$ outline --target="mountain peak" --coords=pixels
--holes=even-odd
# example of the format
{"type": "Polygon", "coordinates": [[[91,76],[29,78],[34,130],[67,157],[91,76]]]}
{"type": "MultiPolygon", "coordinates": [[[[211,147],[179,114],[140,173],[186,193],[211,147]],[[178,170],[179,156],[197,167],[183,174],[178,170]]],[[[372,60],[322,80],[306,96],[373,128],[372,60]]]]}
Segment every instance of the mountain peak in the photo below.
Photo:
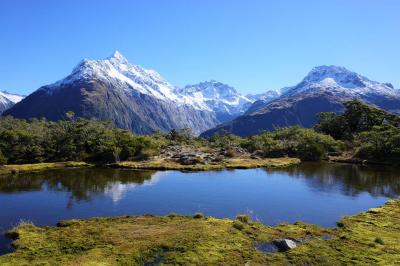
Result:
{"type": "Polygon", "coordinates": [[[392,86],[385,83],[380,83],[369,79],[355,72],[349,70],[343,67],[331,65],[329,66],[324,65],[320,66],[314,67],[300,83],[293,87],[282,88],[281,93],[287,97],[305,92],[308,93],[320,93],[326,91],[342,95],[346,95],[349,97],[360,97],[360,95],[389,95],[394,98],[398,93],[392,86]]]}
{"type": "Polygon", "coordinates": [[[328,85],[332,85],[336,84],[343,87],[348,88],[363,87],[368,86],[366,85],[372,81],[356,73],[349,70],[344,67],[331,65],[327,66],[328,65],[323,65],[319,66],[313,68],[303,80],[303,82],[309,83],[325,83],[328,85]]]}
{"type": "Polygon", "coordinates": [[[128,62],[126,58],[117,50],[111,55],[113,56],[109,57],[110,60],[114,60],[122,63],[126,63],[128,62]]]}
{"type": "Polygon", "coordinates": [[[313,68],[308,74],[305,78],[305,80],[312,81],[320,81],[324,79],[325,78],[334,78],[332,79],[340,78],[346,76],[357,76],[362,77],[356,73],[349,70],[344,67],[332,65],[326,66],[328,65],[321,65],[323,66],[318,66],[313,68]]]}
{"type": "Polygon", "coordinates": [[[332,65],[319,65],[321,66],[317,66],[312,69],[311,72],[322,72],[339,73],[352,73],[352,72],[344,67],[340,66],[332,65]]]}

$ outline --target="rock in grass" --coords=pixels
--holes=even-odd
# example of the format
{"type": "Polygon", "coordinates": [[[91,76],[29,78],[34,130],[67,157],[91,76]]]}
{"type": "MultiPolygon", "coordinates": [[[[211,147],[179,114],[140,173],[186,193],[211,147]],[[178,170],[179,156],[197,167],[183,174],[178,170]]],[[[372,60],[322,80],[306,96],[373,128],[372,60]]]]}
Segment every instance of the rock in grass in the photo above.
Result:
{"type": "Polygon", "coordinates": [[[292,240],[288,239],[276,239],[278,240],[274,240],[273,242],[278,248],[280,252],[283,252],[297,247],[296,243],[292,240]]]}

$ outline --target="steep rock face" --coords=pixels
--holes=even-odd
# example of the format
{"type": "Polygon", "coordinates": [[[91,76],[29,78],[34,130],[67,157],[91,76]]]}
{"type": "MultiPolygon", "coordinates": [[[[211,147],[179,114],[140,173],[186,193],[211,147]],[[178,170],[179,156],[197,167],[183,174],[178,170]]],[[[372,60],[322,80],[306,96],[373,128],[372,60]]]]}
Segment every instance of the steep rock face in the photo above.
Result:
{"type": "Polygon", "coordinates": [[[213,129],[207,131],[202,134],[204,136],[210,136],[218,132],[230,132],[237,135],[246,136],[259,133],[266,130],[272,130],[277,127],[282,127],[294,125],[300,125],[306,127],[310,127],[314,125],[316,121],[316,115],[320,112],[334,112],[339,113],[343,111],[343,103],[353,99],[358,99],[370,104],[394,113],[400,113],[400,96],[399,91],[395,90],[390,84],[372,81],[354,72],[352,72],[342,67],[332,66],[321,66],[315,68],[296,86],[283,89],[280,96],[276,99],[267,103],[254,103],[244,115],[239,117],[232,121],[220,125],[213,129]]]}
{"type": "Polygon", "coordinates": [[[6,112],[5,115],[10,115],[21,118],[44,117],[51,120],[65,119],[65,113],[72,110],[77,117],[96,118],[103,120],[111,120],[116,126],[129,129],[136,133],[145,134],[156,130],[167,131],[171,129],[190,128],[196,133],[203,131],[216,125],[218,121],[213,112],[188,104],[186,100],[174,93],[174,88],[157,73],[152,70],[147,70],[129,63],[120,53],[116,52],[111,58],[104,60],[82,60],[69,76],[53,84],[42,87],[6,112]]]}
{"type": "Polygon", "coordinates": [[[4,112],[6,110],[10,108],[17,103],[21,101],[24,97],[24,96],[19,95],[10,93],[6,91],[0,91],[0,114],[4,112]]]}

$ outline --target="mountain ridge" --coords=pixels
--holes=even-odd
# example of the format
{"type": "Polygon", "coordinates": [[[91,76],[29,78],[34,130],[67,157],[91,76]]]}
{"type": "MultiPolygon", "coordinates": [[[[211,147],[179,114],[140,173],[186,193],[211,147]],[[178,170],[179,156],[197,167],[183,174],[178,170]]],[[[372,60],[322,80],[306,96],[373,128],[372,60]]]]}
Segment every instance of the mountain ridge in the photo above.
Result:
{"type": "Polygon", "coordinates": [[[282,89],[281,95],[277,98],[267,103],[263,103],[255,102],[244,115],[240,116],[229,122],[217,126],[216,128],[203,132],[202,136],[210,136],[219,132],[230,132],[241,136],[245,136],[259,133],[266,130],[272,130],[277,127],[282,127],[294,125],[300,125],[306,127],[311,127],[316,121],[316,114],[320,112],[334,112],[339,113],[343,111],[343,102],[355,99],[362,100],[368,104],[373,105],[394,113],[400,113],[400,92],[394,88],[391,84],[372,81],[367,78],[349,70],[343,67],[331,66],[320,66],[312,69],[309,73],[301,82],[294,86],[282,89]]]}
{"type": "Polygon", "coordinates": [[[66,77],[48,85],[43,86],[30,95],[28,99],[5,113],[21,118],[44,117],[52,120],[63,119],[67,111],[74,111],[76,115],[88,118],[110,119],[119,127],[128,128],[137,133],[147,133],[158,130],[165,131],[189,127],[197,134],[222,122],[228,121],[244,113],[253,102],[259,98],[267,99],[266,95],[254,96],[250,99],[239,93],[231,86],[215,81],[204,82],[179,88],[172,85],[154,70],[142,68],[141,66],[129,63],[127,59],[116,50],[110,57],[100,60],[84,59],[80,61],[66,77]],[[112,99],[107,101],[101,97],[112,99]],[[155,106],[163,108],[151,108],[155,106]]]}
{"type": "Polygon", "coordinates": [[[44,117],[50,120],[64,119],[66,112],[73,111],[77,117],[94,118],[105,120],[110,120],[118,127],[129,129],[136,133],[145,134],[155,131],[168,131],[172,129],[191,128],[196,134],[219,123],[213,113],[206,110],[197,109],[180,98],[173,93],[174,87],[153,70],[148,70],[129,63],[120,53],[116,52],[111,57],[101,60],[91,60],[85,59],[80,62],[68,76],[52,84],[43,86],[4,113],[4,115],[12,115],[18,118],[44,117]]]}

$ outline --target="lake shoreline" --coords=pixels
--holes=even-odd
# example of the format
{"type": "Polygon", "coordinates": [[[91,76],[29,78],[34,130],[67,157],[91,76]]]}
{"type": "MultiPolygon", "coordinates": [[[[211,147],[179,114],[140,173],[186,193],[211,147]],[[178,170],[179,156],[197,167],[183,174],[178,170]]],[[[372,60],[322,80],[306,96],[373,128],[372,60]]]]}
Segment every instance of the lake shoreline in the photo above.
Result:
{"type": "Polygon", "coordinates": [[[0,265],[16,265],[41,263],[72,264],[90,262],[95,263],[106,262],[111,265],[128,262],[136,264],[143,264],[158,261],[168,264],[180,263],[193,264],[200,261],[207,264],[224,263],[235,265],[266,263],[304,265],[310,265],[331,263],[342,264],[350,264],[356,261],[367,264],[376,263],[393,265],[400,261],[400,246],[398,242],[400,235],[400,227],[396,224],[400,218],[400,199],[387,201],[383,206],[340,219],[337,228],[325,228],[300,222],[292,224],[283,224],[272,227],[251,221],[247,216],[239,216],[235,219],[218,219],[197,214],[191,217],[172,214],[165,216],[155,216],[151,215],[111,217],[61,221],[57,227],[37,227],[28,223],[22,224],[6,233],[12,239],[16,252],[0,256],[0,265]],[[298,243],[297,247],[285,252],[266,253],[256,248],[259,244],[272,242],[278,239],[289,239],[298,243]]]}
{"type": "MultiPolygon", "coordinates": [[[[189,171],[211,171],[229,169],[243,169],[266,168],[283,168],[299,164],[302,162],[299,158],[288,157],[276,158],[251,158],[247,157],[231,158],[226,158],[220,162],[202,163],[184,164],[171,160],[168,158],[157,157],[149,160],[137,161],[125,161],[106,164],[94,164],[83,162],[72,161],[60,162],[38,163],[28,164],[17,164],[0,166],[0,176],[5,175],[53,170],[75,168],[80,168],[97,167],[119,169],[146,170],[157,170],[164,171],[168,170],[189,171]]],[[[369,161],[347,156],[329,156],[327,159],[321,160],[330,163],[339,163],[372,166],[384,166],[399,167],[398,161],[369,161]]]]}
{"type": "Polygon", "coordinates": [[[207,164],[201,163],[189,164],[191,165],[182,164],[164,159],[153,159],[145,161],[127,161],[101,165],[96,165],[83,162],[75,162],[71,161],[65,162],[42,163],[11,165],[5,165],[0,167],[0,175],[35,172],[39,171],[63,169],[73,168],[102,167],[121,169],[152,170],[170,170],[193,171],[224,170],[222,169],[243,169],[258,168],[262,167],[269,168],[287,167],[296,164],[300,163],[300,160],[296,158],[289,158],[269,158],[261,159],[239,158],[226,159],[220,162],[207,164]]]}

